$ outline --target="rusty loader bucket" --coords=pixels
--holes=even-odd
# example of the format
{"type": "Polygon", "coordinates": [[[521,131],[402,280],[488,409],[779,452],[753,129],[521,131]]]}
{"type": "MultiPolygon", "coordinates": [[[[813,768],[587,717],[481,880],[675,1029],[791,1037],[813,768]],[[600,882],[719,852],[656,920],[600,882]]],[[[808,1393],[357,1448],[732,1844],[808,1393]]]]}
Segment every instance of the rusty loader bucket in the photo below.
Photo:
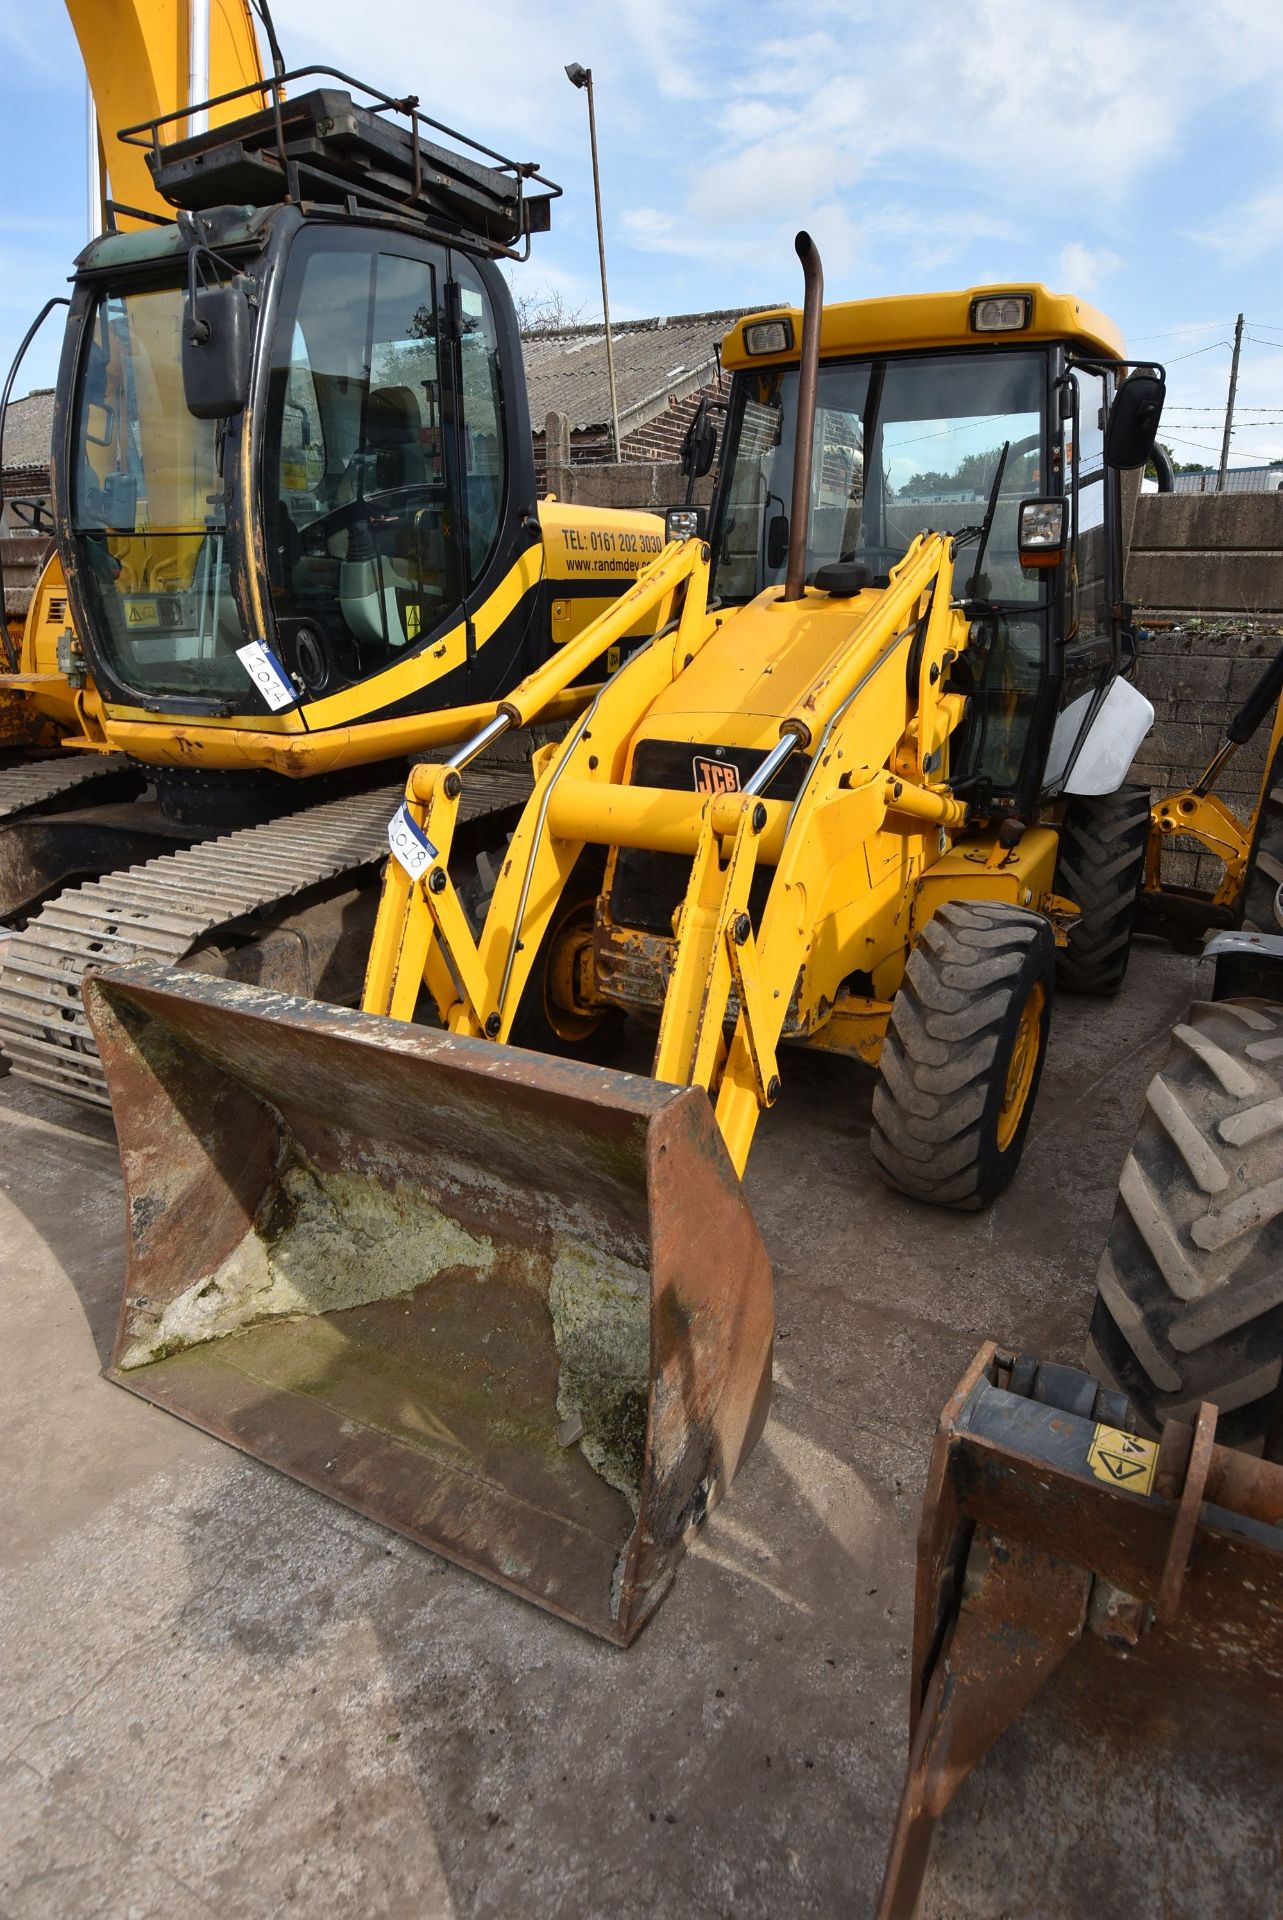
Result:
{"type": "Polygon", "coordinates": [[[1215,1444],[1215,1408],[1204,1403],[1193,1427],[1169,1422],[1159,1443],[1134,1434],[1126,1401],[1076,1370],[1003,1354],[983,1348],[942,1416],[926,1491],[919,1547],[909,1765],[878,1911],[879,1920],[1030,1915],[1116,1920],[1232,1920],[1283,1913],[1279,1858],[1283,1823],[1283,1468],[1215,1444]]]}
{"type": "Polygon", "coordinates": [[[664,1593],[688,1535],[724,1491],[766,1419],[773,1324],[770,1265],[703,1093],[188,974],[141,966],[90,978],[85,997],[109,1083],[120,1143],[128,1213],[128,1271],[110,1379],[485,1577],[619,1644],[630,1642],[664,1593]]]}

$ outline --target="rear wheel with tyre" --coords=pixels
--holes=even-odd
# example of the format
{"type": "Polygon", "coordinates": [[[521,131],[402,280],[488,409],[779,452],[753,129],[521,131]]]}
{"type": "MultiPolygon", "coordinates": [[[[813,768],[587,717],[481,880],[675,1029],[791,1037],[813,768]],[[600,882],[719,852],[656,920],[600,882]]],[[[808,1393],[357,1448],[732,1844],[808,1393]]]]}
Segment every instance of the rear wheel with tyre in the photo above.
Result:
{"type": "Polygon", "coordinates": [[[1102,996],[1117,993],[1125,976],[1144,874],[1145,851],[1150,827],[1149,789],[1125,785],[1112,794],[1070,798],[1061,829],[1054,890],[1074,903],[1081,910],[1068,929],[1068,944],[1057,957],[1057,981],[1065,990],[1102,996]]]}
{"type": "Polygon", "coordinates": [[[1054,985],[1055,945],[1049,924],[1035,913],[993,901],[955,901],[941,907],[924,929],[896,998],[881,1056],[873,1103],[872,1152],[884,1180],[904,1193],[934,1204],[970,1211],[986,1206],[1010,1181],[1022,1154],[1044,1061],[1054,985]]]}
{"type": "Polygon", "coordinates": [[[1191,1421],[1201,1399],[1219,1407],[1218,1438],[1225,1443],[1283,1459],[1283,1006],[1252,1000],[1196,1004],[1174,1032],[1170,1055],[1148,1089],[1146,1110],[1122,1173],[1113,1222],[1099,1269],[1087,1364],[1126,1393],[1152,1431],[1169,1418],[1191,1421]]]}

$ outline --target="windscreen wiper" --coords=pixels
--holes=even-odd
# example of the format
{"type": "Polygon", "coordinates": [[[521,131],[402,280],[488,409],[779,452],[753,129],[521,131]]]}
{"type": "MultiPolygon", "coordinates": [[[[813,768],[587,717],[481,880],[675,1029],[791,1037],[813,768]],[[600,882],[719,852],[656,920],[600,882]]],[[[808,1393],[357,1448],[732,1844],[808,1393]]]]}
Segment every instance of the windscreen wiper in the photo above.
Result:
{"type": "Polygon", "coordinates": [[[978,542],[975,561],[965,597],[969,600],[974,598],[997,507],[1000,489],[1011,446],[1009,438],[1002,446],[983,521],[979,528],[963,528],[955,538],[955,546],[960,545],[964,538],[978,534],[978,542]]]}

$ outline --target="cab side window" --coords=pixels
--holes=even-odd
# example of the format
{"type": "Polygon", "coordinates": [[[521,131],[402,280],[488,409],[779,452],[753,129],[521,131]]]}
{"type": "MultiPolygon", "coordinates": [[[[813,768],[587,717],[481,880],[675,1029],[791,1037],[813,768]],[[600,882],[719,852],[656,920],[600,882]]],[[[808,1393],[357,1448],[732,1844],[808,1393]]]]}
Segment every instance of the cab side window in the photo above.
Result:
{"type": "Polygon", "coordinates": [[[379,672],[459,614],[458,546],[451,526],[449,453],[443,428],[443,331],[439,306],[445,260],[395,251],[395,242],[370,248],[322,242],[302,250],[292,259],[278,327],[263,454],[270,579],[286,661],[314,696],[379,672]]]}
{"type": "Polygon", "coordinates": [[[1070,467],[1076,490],[1077,541],[1071,585],[1074,601],[1071,613],[1083,638],[1100,627],[1106,591],[1105,572],[1106,487],[1103,453],[1106,395],[1103,375],[1079,369],[1075,376],[1078,384],[1077,442],[1072,448],[1070,467]]]}
{"type": "Polygon", "coordinates": [[[465,529],[469,585],[476,585],[494,550],[502,520],[508,480],[502,384],[497,331],[491,301],[480,276],[469,260],[455,253],[450,264],[460,289],[459,383],[462,399],[460,429],[460,477],[465,529]]]}

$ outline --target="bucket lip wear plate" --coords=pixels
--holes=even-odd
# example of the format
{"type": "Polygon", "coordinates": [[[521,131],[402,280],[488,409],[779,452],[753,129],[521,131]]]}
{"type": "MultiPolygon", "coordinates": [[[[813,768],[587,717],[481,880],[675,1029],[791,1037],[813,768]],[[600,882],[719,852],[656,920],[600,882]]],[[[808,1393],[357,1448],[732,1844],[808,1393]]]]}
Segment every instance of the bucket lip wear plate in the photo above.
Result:
{"type": "Polygon", "coordinates": [[[721,1495],[761,1431],[768,1401],[773,1323],[770,1266],[703,1089],[683,1088],[167,968],[135,965],[90,977],[84,991],[117,1111],[129,1233],[129,1274],[107,1379],[452,1561],[620,1646],[634,1639],[666,1590],[688,1534],[721,1495]],[[421,1287],[279,1314],[125,1368],[139,1328],[253,1238],[292,1154],[326,1178],[347,1178],[361,1130],[356,1177],[449,1214],[448,1160],[483,1169],[459,1216],[478,1244],[477,1205],[497,1207],[491,1250],[480,1266],[442,1264],[421,1287]],[[649,1279],[649,1363],[639,1509],[598,1475],[575,1441],[558,1443],[558,1390],[567,1363],[542,1269],[523,1289],[545,1324],[522,1345],[512,1270],[548,1259],[549,1221],[570,1222],[591,1267],[605,1248],[621,1248],[627,1269],[649,1279]],[[462,1288],[455,1345],[431,1340],[446,1285],[462,1288]],[[368,1382],[380,1369],[406,1418],[383,1418],[368,1382]],[[318,1330],[293,1353],[281,1341],[284,1327],[318,1330]]]}

